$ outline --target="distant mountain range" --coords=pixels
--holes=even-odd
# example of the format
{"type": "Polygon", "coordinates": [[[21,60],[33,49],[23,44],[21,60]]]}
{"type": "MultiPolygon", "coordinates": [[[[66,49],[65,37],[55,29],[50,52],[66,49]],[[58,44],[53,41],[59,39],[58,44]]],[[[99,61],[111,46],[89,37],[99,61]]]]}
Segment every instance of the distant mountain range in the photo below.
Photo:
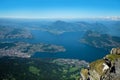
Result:
{"type": "Polygon", "coordinates": [[[61,34],[65,32],[69,32],[84,31],[91,30],[101,32],[106,32],[107,27],[101,23],[97,22],[95,23],[81,22],[68,22],[62,21],[58,20],[60,21],[56,21],[48,25],[42,25],[40,28],[40,30],[47,31],[51,33],[57,34],[61,34]]]}
{"type": "Polygon", "coordinates": [[[27,20],[11,19],[13,20],[9,19],[0,19],[0,26],[6,26],[18,28],[18,27],[21,28],[25,28],[29,30],[36,30],[47,31],[54,34],[61,34],[65,32],[69,32],[82,31],[87,31],[89,30],[98,32],[103,33],[112,34],[110,35],[115,35],[120,36],[118,35],[120,28],[120,21],[118,20],[98,20],[92,21],[92,19],[87,21],[82,20],[84,21],[77,19],[79,20],[72,20],[74,21],[67,20],[63,21],[65,20],[55,20],[57,21],[53,20],[52,21],[48,20],[29,20],[25,19],[27,20]]]}

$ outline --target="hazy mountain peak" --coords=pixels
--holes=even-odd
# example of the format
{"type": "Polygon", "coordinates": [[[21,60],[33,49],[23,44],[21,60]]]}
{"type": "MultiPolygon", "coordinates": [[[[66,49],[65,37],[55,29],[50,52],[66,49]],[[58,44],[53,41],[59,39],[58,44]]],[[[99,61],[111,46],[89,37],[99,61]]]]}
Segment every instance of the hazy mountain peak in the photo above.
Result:
{"type": "Polygon", "coordinates": [[[67,22],[60,20],[55,21],[53,24],[58,24],[59,25],[64,24],[68,23],[67,22]]]}

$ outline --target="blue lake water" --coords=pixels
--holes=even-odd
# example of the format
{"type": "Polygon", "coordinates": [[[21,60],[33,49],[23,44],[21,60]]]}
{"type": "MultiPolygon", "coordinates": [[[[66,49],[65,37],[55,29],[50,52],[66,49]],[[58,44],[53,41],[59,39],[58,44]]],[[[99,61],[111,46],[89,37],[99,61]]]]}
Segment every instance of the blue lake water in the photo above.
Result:
{"type": "Polygon", "coordinates": [[[69,58],[76,59],[85,60],[90,62],[97,59],[101,58],[107,54],[108,54],[108,52],[102,49],[98,49],[84,44],[80,43],[80,41],[79,41],[83,35],[85,33],[83,32],[68,32],[60,35],[56,35],[48,32],[45,32],[37,30],[33,30],[31,31],[34,37],[35,38],[27,40],[27,42],[34,43],[42,43],[40,42],[44,43],[53,44],[64,46],[64,47],[66,50],[66,52],[55,53],[51,54],[53,53],[35,53],[32,57],[48,58],[69,58]]]}

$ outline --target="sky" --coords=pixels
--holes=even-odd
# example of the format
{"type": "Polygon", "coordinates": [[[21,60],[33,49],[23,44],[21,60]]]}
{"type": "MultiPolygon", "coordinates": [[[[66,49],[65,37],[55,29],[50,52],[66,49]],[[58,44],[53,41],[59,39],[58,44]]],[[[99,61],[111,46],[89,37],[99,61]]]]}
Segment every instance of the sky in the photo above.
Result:
{"type": "Polygon", "coordinates": [[[91,18],[108,17],[120,17],[120,0],[0,0],[0,18],[91,18]]]}

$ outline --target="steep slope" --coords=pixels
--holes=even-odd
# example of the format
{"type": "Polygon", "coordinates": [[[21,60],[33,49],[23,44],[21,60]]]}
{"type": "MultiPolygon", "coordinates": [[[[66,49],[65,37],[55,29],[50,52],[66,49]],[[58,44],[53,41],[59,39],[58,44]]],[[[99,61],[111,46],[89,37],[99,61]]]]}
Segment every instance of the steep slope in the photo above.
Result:
{"type": "Polygon", "coordinates": [[[113,48],[110,53],[110,54],[107,55],[102,59],[97,60],[89,64],[88,68],[84,69],[82,69],[80,73],[81,75],[81,76],[80,80],[120,80],[120,48],[113,48]]]}

